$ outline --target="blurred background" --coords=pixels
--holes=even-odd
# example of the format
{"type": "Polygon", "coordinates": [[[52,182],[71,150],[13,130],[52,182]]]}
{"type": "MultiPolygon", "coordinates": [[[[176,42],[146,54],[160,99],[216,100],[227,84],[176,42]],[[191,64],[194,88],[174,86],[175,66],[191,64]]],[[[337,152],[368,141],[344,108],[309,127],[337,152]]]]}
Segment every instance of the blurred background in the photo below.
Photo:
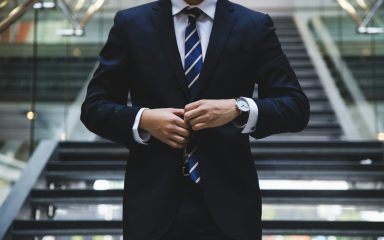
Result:
{"type": "MultiPolygon", "coordinates": [[[[87,84],[97,64],[97,56],[106,39],[116,11],[149,2],[143,0],[0,0],[0,206],[0,239],[121,239],[121,207],[125,160],[128,154],[128,150],[113,144],[87,131],[79,120],[80,106],[84,98],[87,84]]],[[[384,240],[384,0],[234,0],[236,2],[255,10],[269,13],[274,20],[278,36],[304,90],[311,102],[311,118],[308,128],[299,134],[281,134],[258,141],[252,140],[252,152],[259,175],[263,198],[263,224],[265,240],[306,239],[324,240],[355,239],[384,240]]]]}

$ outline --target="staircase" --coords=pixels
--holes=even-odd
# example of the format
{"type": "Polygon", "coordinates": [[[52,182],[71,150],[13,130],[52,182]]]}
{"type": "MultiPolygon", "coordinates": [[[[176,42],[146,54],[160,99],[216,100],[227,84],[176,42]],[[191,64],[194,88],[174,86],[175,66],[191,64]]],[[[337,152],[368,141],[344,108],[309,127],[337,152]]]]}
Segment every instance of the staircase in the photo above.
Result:
{"type": "MultiPolygon", "coordinates": [[[[280,134],[261,141],[252,141],[252,155],[260,178],[263,200],[263,229],[265,236],[279,235],[336,236],[365,237],[369,239],[384,237],[384,222],[372,220],[359,213],[366,210],[375,211],[382,211],[384,204],[384,146],[382,142],[349,142],[340,140],[343,133],[321,85],[294,24],[291,18],[275,18],[278,34],[285,50],[311,103],[311,120],[308,128],[300,134],[280,134]],[[289,180],[290,186],[285,185],[289,180]]],[[[65,239],[79,235],[87,239],[97,236],[109,236],[104,239],[118,239],[122,233],[122,224],[121,220],[124,170],[129,151],[115,144],[104,142],[64,142],[60,143],[43,141],[36,150],[24,172],[22,178],[17,182],[7,200],[0,210],[0,239],[6,231],[8,239],[40,239],[44,236],[59,236],[53,239],[65,239]]]]}
{"type": "Polygon", "coordinates": [[[278,18],[274,18],[275,27],[283,49],[287,56],[297,76],[300,83],[310,102],[311,109],[310,116],[310,120],[307,128],[303,132],[292,134],[280,134],[267,138],[268,141],[275,140],[299,141],[316,140],[340,140],[343,134],[342,130],[338,122],[328,99],[326,95],[311,61],[307,53],[303,42],[292,18],[280,17],[278,18]]]}
{"type": "MultiPolygon", "coordinates": [[[[384,41],[384,34],[369,35],[359,34],[356,33],[356,25],[349,17],[338,15],[340,16],[333,16],[322,17],[321,21],[324,25],[326,30],[331,38],[341,55],[342,60],[346,65],[346,69],[340,66],[335,66],[323,44],[319,44],[323,54],[323,57],[337,84],[340,92],[346,99],[351,98],[347,88],[342,78],[341,73],[345,71],[350,72],[356,81],[357,86],[368,101],[373,102],[380,102],[384,100],[384,70],[382,67],[384,63],[383,47],[384,41]]],[[[374,23],[378,24],[379,22],[374,23]]]]}
{"type": "Polygon", "coordinates": [[[367,100],[372,101],[384,101],[384,70],[382,66],[384,66],[384,56],[380,57],[370,57],[350,56],[348,57],[344,57],[344,59],[356,80],[360,88],[364,94],[367,100]]]}
{"type": "MultiPolygon", "coordinates": [[[[13,189],[19,195],[10,196],[3,206],[2,216],[12,218],[16,215],[8,234],[14,239],[26,239],[45,236],[69,236],[82,235],[86,236],[109,235],[117,236],[121,235],[122,192],[125,164],[129,151],[111,143],[68,143],[42,143],[36,151],[24,173],[30,177],[22,179],[13,189]],[[21,211],[12,211],[15,207],[11,197],[18,199],[21,211]],[[23,192],[25,199],[21,195],[17,190],[23,192]]],[[[383,144],[378,142],[275,142],[259,142],[252,145],[252,155],[263,187],[264,181],[279,180],[291,180],[300,182],[300,180],[347,181],[346,189],[324,189],[314,190],[270,189],[266,188],[262,190],[264,209],[286,206],[299,213],[304,211],[299,206],[311,206],[315,209],[318,204],[373,209],[377,206],[383,206],[384,191],[382,189],[384,165],[383,158],[383,144]],[[367,184],[375,187],[367,188],[367,184]]],[[[265,235],[321,235],[384,236],[383,222],[328,220],[319,215],[313,215],[305,219],[286,214],[283,209],[273,217],[266,216],[263,225],[265,235]]],[[[2,218],[0,226],[4,227],[4,218],[2,218]]]]}
{"type": "MultiPolygon", "coordinates": [[[[87,79],[95,64],[96,58],[57,57],[56,57],[42,57],[37,59],[36,68],[36,94],[38,97],[37,101],[52,102],[63,101],[72,102],[87,79]]],[[[0,57],[0,101],[31,101],[33,62],[34,59],[30,57],[0,57]]]]}

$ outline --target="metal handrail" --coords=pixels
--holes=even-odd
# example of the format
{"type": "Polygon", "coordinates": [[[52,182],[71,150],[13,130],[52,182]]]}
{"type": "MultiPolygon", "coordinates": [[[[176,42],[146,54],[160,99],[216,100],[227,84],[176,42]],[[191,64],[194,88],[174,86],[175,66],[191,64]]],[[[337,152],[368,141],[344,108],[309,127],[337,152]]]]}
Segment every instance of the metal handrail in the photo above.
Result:
{"type": "Polygon", "coordinates": [[[376,13],[383,4],[384,2],[384,0],[377,0],[369,11],[367,15],[363,20],[361,24],[358,28],[358,32],[365,33],[370,33],[374,34],[375,33],[384,33],[384,28],[372,27],[368,27],[368,25],[372,20],[376,13]]]}
{"type": "MultiPolygon", "coordinates": [[[[360,127],[364,129],[364,136],[370,138],[375,136],[374,121],[375,123],[375,115],[374,110],[366,98],[349,68],[345,61],[344,61],[340,52],[329,31],[319,17],[315,17],[311,20],[314,31],[318,36],[321,43],[323,42],[324,50],[329,57],[333,65],[337,68],[340,75],[341,79],[346,87],[347,91],[349,92],[356,107],[357,112],[363,121],[360,127]]],[[[344,121],[345,117],[341,117],[341,121],[344,121]]],[[[337,89],[336,85],[334,89],[337,89]]]]}
{"type": "Polygon", "coordinates": [[[4,31],[11,25],[15,22],[26,13],[29,9],[33,7],[34,3],[35,3],[39,0],[27,0],[27,1],[19,5],[11,11],[5,19],[0,22],[0,34],[4,31]]]}
{"type": "MultiPolygon", "coordinates": [[[[334,79],[330,71],[325,62],[319,49],[312,33],[309,27],[309,20],[313,21],[312,16],[307,14],[295,14],[294,19],[298,30],[303,40],[303,42],[306,47],[309,56],[314,64],[315,69],[317,73],[327,95],[331,105],[334,110],[336,117],[342,128],[346,139],[349,140],[360,140],[365,139],[360,133],[347,106],[347,104],[339,92],[334,79]]],[[[315,25],[314,30],[317,34],[317,29],[315,25]]],[[[322,40],[323,36],[318,36],[322,40]]]]}
{"type": "Polygon", "coordinates": [[[358,15],[356,10],[352,4],[347,0],[337,0],[337,1],[342,8],[347,11],[350,16],[352,17],[355,22],[357,26],[356,31],[360,34],[375,34],[384,33],[384,28],[376,27],[368,27],[368,25],[372,20],[376,13],[384,3],[384,0],[376,0],[372,7],[369,9],[367,14],[363,19],[358,15]]]}
{"type": "Polygon", "coordinates": [[[86,25],[91,19],[101,8],[104,4],[106,0],[98,0],[89,6],[86,12],[84,17],[80,20],[77,18],[76,13],[80,11],[80,7],[79,6],[75,6],[74,12],[65,1],[66,0],[59,0],[58,2],[60,7],[66,16],[72,21],[73,27],[73,28],[68,35],[72,35],[79,36],[83,35],[85,32],[85,27],[86,25]]]}
{"type": "Polygon", "coordinates": [[[13,221],[19,212],[33,187],[39,178],[44,168],[49,160],[55,157],[55,154],[57,150],[58,142],[53,140],[43,140],[38,146],[29,160],[27,165],[24,169],[21,176],[17,181],[3,204],[0,208],[0,239],[7,239],[6,236],[9,229],[13,221]]]}
{"type": "Polygon", "coordinates": [[[71,8],[65,0],[58,0],[57,3],[60,8],[65,16],[71,21],[74,27],[81,28],[80,23],[80,22],[77,17],[73,12],[71,8]]]}
{"type": "Polygon", "coordinates": [[[85,16],[84,17],[81,21],[80,23],[83,28],[85,27],[85,26],[93,16],[95,14],[99,11],[104,4],[105,2],[105,0],[97,0],[96,2],[89,6],[89,7],[87,11],[85,16]]]}
{"type": "Polygon", "coordinates": [[[84,17],[80,20],[78,18],[76,13],[79,12],[82,6],[81,3],[79,6],[79,4],[75,6],[74,10],[67,4],[65,0],[58,0],[58,4],[61,9],[63,12],[72,23],[72,29],[69,29],[63,30],[63,35],[76,36],[80,36],[84,35],[85,31],[85,27],[86,25],[94,15],[95,13],[99,11],[104,4],[106,0],[98,0],[89,6],[86,12],[84,17]]]}
{"type": "MultiPolygon", "coordinates": [[[[80,9],[75,9],[75,13],[70,7],[65,0],[58,0],[57,3],[60,8],[65,16],[71,21],[74,30],[74,35],[83,35],[85,26],[90,20],[101,8],[104,4],[106,0],[98,0],[89,6],[85,15],[80,21],[76,14],[76,12],[80,9]]],[[[0,22],[0,35],[4,31],[21,17],[31,8],[32,8],[35,3],[40,0],[27,0],[27,1],[19,5],[11,11],[5,19],[0,22]]]]}

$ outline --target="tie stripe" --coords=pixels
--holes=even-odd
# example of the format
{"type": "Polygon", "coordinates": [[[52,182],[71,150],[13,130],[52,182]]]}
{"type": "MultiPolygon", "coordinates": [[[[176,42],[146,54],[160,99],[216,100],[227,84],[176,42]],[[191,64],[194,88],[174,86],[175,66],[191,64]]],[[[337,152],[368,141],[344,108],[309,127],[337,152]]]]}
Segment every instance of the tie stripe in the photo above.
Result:
{"type": "Polygon", "coordinates": [[[201,180],[198,178],[200,178],[198,170],[198,162],[196,156],[196,154],[192,154],[188,159],[188,165],[190,170],[189,171],[191,180],[197,183],[201,180]]]}
{"type": "Polygon", "coordinates": [[[192,168],[191,168],[189,172],[191,173],[197,168],[198,164],[198,162],[196,162],[192,168]]]}
{"type": "MultiPolygon", "coordinates": [[[[193,62],[191,66],[189,68],[185,73],[187,76],[191,70],[199,63],[202,57],[201,55],[194,61],[196,62],[193,62]]],[[[196,71],[198,70],[197,68],[196,71]]]]}
{"type": "Polygon", "coordinates": [[[190,83],[188,86],[188,88],[191,88],[193,84],[197,81],[200,75],[200,74],[196,76],[195,79],[191,82],[190,83]]]}
{"type": "Polygon", "coordinates": [[[185,42],[187,42],[196,31],[197,33],[197,29],[195,29],[186,37],[185,42]]]}
{"type": "Polygon", "coordinates": [[[196,49],[198,47],[200,43],[200,41],[196,42],[196,44],[190,49],[192,50],[188,50],[190,51],[185,55],[185,58],[186,60],[195,49],[197,50],[198,52],[198,49],[196,49]]]}
{"type": "MultiPolygon", "coordinates": [[[[194,88],[195,84],[199,78],[203,63],[201,43],[196,26],[196,21],[201,14],[200,9],[196,8],[190,8],[185,10],[185,12],[188,16],[189,21],[186,29],[185,36],[185,49],[184,66],[185,74],[187,81],[187,85],[191,95],[195,94],[196,89],[194,88]]],[[[198,167],[199,166],[197,158],[197,148],[194,141],[190,141],[187,147],[187,151],[190,150],[188,155],[186,157],[185,164],[187,164],[189,169],[189,176],[192,181],[196,183],[199,183],[201,179],[199,174],[198,167]]]]}

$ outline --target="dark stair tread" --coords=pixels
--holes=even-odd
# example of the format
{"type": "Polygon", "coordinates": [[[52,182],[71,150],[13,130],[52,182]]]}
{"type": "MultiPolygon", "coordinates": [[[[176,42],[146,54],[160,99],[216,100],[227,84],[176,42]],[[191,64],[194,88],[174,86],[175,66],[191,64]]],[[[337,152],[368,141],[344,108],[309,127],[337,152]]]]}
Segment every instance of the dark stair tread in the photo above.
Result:
{"type": "MultiPolygon", "coordinates": [[[[301,234],[318,235],[316,234],[325,235],[359,236],[382,236],[384,232],[383,226],[384,222],[347,221],[280,221],[277,220],[273,221],[262,221],[263,234],[293,234],[297,235],[301,234]]],[[[97,234],[116,235],[122,234],[122,221],[116,220],[107,221],[72,220],[64,220],[59,221],[43,220],[36,221],[30,220],[17,220],[13,222],[12,233],[15,236],[30,236],[53,235],[93,235],[97,234]]]]}
{"type": "MultiPolygon", "coordinates": [[[[382,200],[384,197],[384,191],[380,190],[261,190],[261,195],[264,203],[285,203],[285,204],[298,202],[303,203],[332,203],[362,205],[382,205],[382,200]]],[[[122,203],[123,193],[123,189],[113,190],[83,190],[47,190],[33,189],[30,195],[30,202],[33,204],[49,204],[51,203],[56,204],[60,203],[69,204],[77,204],[81,203],[85,204],[94,203],[106,203],[110,204],[115,203],[122,203]]]]}

